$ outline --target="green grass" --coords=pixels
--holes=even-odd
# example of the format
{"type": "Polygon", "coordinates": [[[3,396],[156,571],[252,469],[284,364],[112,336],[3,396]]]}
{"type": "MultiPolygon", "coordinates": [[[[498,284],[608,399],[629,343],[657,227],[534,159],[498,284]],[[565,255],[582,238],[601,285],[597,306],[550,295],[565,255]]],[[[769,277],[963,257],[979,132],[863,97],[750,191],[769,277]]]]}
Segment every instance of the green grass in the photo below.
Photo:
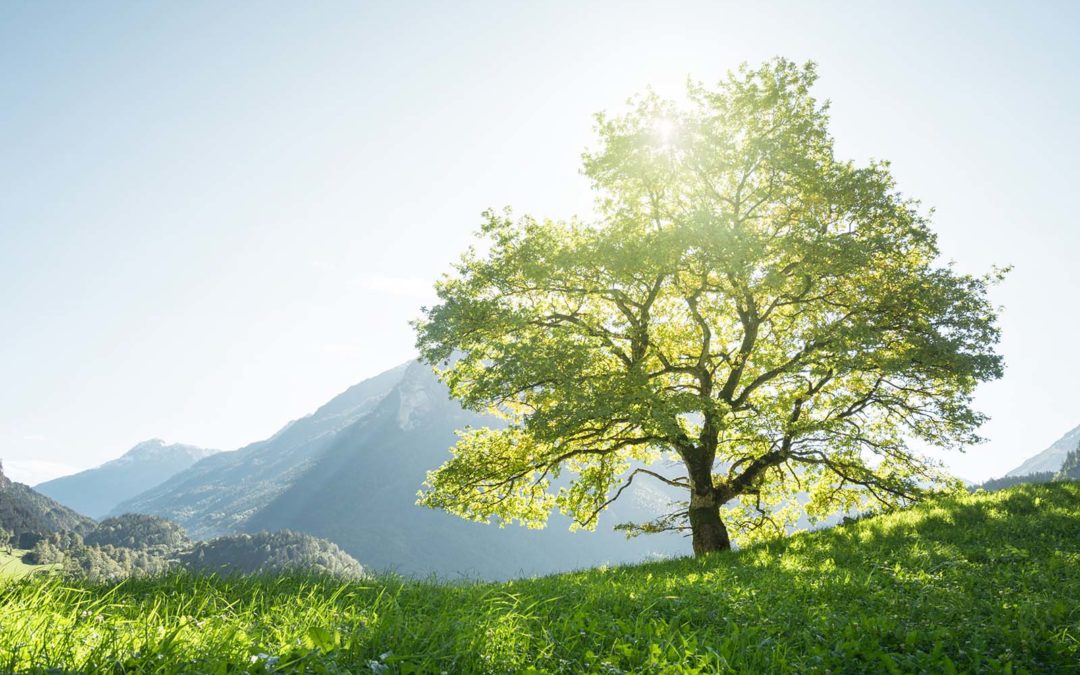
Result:
{"type": "Polygon", "coordinates": [[[23,550],[14,549],[9,553],[5,550],[0,550],[0,579],[20,578],[35,572],[39,573],[48,571],[55,566],[49,565],[32,565],[24,563],[21,558],[28,552],[23,550]]]}
{"type": "Polygon", "coordinates": [[[47,670],[89,672],[259,672],[276,668],[294,672],[585,672],[1080,672],[1080,483],[1061,483],[960,497],[728,554],[500,583],[439,583],[381,579],[357,584],[304,576],[222,579],[181,576],[129,581],[113,587],[67,582],[55,577],[12,581],[0,588],[0,670],[47,670]]]}

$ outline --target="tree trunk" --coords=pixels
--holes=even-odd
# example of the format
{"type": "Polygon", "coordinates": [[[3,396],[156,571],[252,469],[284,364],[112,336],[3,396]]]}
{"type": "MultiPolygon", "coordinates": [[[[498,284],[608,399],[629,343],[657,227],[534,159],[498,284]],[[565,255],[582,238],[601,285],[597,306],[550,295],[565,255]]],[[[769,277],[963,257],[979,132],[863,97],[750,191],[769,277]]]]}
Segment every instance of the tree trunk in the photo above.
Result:
{"type": "Polygon", "coordinates": [[[730,550],[731,546],[728,532],[719,515],[720,504],[717,498],[717,492],[712,481],[712,462],[710,458],[693,457],[686,461],[691,488],[689,511],[689,518],[692,534],[693,553],[697,556],[712,552],[730,550]]]}
{"type": "Polygon", "coordinates": [[[731,546],[728,532],[719,515],[719,505],[711,494],[707,499],[699,499],[697,494],[692,494],[689,512],[689,519],[692,532],[692,544],[695,557],[712,552],[730,550],[731,546]]]}

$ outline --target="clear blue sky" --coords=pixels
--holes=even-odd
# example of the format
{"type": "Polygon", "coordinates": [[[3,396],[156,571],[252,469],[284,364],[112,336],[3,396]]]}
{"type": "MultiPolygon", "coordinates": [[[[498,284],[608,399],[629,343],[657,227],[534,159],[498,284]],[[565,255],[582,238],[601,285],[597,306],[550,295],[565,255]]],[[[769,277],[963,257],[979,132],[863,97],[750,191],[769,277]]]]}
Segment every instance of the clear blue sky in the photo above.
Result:
{"type": "Polygon", "coordinates": [[[948,460],[959,474],[973,480],[1001,474],[1078,424],[1080,233],[1075,214],[1080,148],[1080,3],[792,3],[750,3],[265,3],[9,2],[0,7],[0,455],[15,478],[30,482],[103,462],[150,436],[228,450],[268,435],[350,385],[413,355],[412,319],[432,281],[467,243],[484,207],[512,205],[517,211],[559,217],[590,211],[591,195],[578,170],[595,111],[612,110],[647,85],[675,95],[687,77],[716,81],[730,67],[779,55],[820,63],[819,95],[832,101],[833,130],[842,156],[892,159],[901,190],[933,207],[945,257],[971,272],[1011,263],[1016,269],[994,297],[1002,306],[1007,376],[979,391],[978,404],[994,418],[983,430],[990,443],[948,460]]]}

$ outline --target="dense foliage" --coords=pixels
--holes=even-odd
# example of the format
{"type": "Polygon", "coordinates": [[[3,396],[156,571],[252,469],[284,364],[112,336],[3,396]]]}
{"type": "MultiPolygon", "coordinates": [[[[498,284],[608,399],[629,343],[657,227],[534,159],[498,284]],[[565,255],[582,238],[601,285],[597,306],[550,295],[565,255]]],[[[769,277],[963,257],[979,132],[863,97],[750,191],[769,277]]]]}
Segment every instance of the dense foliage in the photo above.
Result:
{"type": "Polygon", "coordinates": [[[174,566],[176,549],[160,546],[155,547],[114,545],[109,543],[87,544],[78,533],[61,532],[43,536],[24,557],[24,562],[34,565],[53,565],[66,576],[98,582],[117,581],[130,576],[156,575],[166,572],[174,566]]]}
{"type": "Polygon", "coordinates": [[[107,545],[100,546],[85,546],[69,549],[63,552],[61,562],[63,572],[70,577],[81,578],[91,581],[114,582],[130,576],[144,576],[161,574],[173,568],[173,561],[160,552],[107,545]]]}
{"type": "Polygon", "coordinates": [[[182,528],[174,522],[159,516],[129,513],[101,521],[85,538],[85,544],[92,546],[103,546],[107,545],[132,549],[153,549],[176,550],[190,546],[190,541],[182,528]]]}
{"type": "Polygon", "coordinates": [[[180,564],[191,571],[225,574],[254,574],[294,570],[307,570],[311,572],[335,575],[348,578],[361,578],[365,572],[358,562],[331,542],[304,533],[287,531],[263,532],[252,534],[229,535],[198,543],[180,556],[180,564]]]}
{"type": "Polygon", "coordinates": [[[357,561],[332,543],[306,534],[286,531],[226,536],[203,542],[192,543],[180,527],[167,519],[139,514],[128,514],[106,520],[84,537],[76,532],[64,531],[41,535],[21,559],[26,565],[47,566],[67,577],[99,582],[114,582],[130,577],[157,575],[170,571],[185,570],[198,573],[241,574],[293,571],[305,571],[349,578],[361,578],[365,573],[357,561]]]}
{"type": "Polygon", "coordinates": [[[162,518],[130,515],[103,522],[107,529],[103,533],[92,532],[84,539],[76,533],[62,532],[43,536],[24,557],[24,562],[33,565],[56,565],[66,576],[98,582],[116,581],[133,576],[157,575],[172,570],[185,569],[196,573],[245,574],[304,570],[349,578],[359,578],[365,573],[357,561],[330,542],[301,533],[281,532],[233,535],[193,544],[178,526],[162,518]],[[132,536],[145,533],[146,541],[132,536]]]}
{"type": "Polygon", "coordinates": [[[257,672],[272,670],[321,673],[514,672],[778,672],[1075,672],[1080,652],[1080,482],[1065,482],[940,499],[915,508],[723,554],[494,584],[412,582],[394,578],[348,582],[310,575],[221,578],[181,575],[125,582],[119,586],[37,579],[0,586],[0,671],[47,669],[70,672],[257,672]]]}
{"type": "Polygon", "coordinates": [[[584,527],[594,526],[599,515],[635,478],[656,479],[682,491],[686,500],[669,515],[639,529],[690,529],[695,553],[730,547],[729,525],[743,538],[780,533],[804,514],[813,519],[871,504],[893,508],[925,494],[929,485],[949,484],[936,464],[910,449],[913,440],[941,448],[972,444],[983,417],[970,406],[974,386],[1002,373],[995,311],[986,294],[998,273],[976,278],[940,264],[935,236],[917,203],[899,194],[885,162],[859,166],[835,156],[825,107],[811,95],[816,69],[779,60],[731,74],[714,89],[691,85],[685,105],[645,95],[622,117],[598,117],[599,146],[585,155],[585,171],[599,194],[596,222],[554,222],[487,213],[480,241],[437,286],[439,301],[417,324],[419,349],[465,406],[502,415],[507,426],[464,430],[448,462],[430,476],[423,503],[481,521],[496,519],[541,527],[556,508],[584,527]],[[679,467],[674,474],[647,466],[664,460],[679,467]]]}

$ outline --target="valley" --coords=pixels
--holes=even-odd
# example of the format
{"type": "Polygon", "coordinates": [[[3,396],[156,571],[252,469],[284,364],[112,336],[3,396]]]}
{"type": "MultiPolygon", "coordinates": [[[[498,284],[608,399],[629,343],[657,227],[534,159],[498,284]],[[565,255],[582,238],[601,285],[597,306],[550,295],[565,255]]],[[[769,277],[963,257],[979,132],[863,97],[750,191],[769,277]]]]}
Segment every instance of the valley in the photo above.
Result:
{"type": "Polygon", "coordinates": [[[1080,320],[1067,302],[1080,291],[1075,200],[1079,151],[1080,3],[790,3],[271,2],[7,3],[0,7],[0,185],[0,674],[77,675],[403,675],[1066,674],[1080,674],[1080,360],[1073,358],[1080,320]]]}

